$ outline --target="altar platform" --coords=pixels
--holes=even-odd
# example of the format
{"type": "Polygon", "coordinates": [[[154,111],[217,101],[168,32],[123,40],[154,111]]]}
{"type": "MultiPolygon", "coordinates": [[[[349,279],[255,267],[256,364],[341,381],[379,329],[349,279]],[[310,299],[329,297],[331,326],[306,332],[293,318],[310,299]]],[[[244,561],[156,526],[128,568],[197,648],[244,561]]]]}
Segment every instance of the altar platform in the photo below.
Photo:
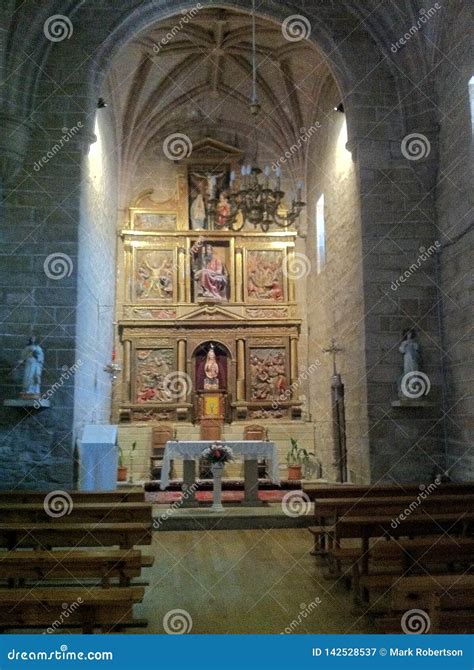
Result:
{"type": "Polygon", "coordinates": [[[159,482],[147,482],[145,486],[146,499],[153,504],[154,529],[161,531],[192,530],[225,530],[287,528],[303,528],[314,524],[314,506],[305,502],[304,514],[292,517],[284,512],[283,497],[290,492],[301,492],[301,482],[282,481],[280,486],[275,486],[268,480],[259,480],[259,506],[244,506],[244,486],[242,480],[223,479],[222,500],[225,509],[221,512],[211,511],[212,499],[212,480],[199,480],[196,495],[197,507],[184,507],[181,503],[182,494],[181,490],[182,480],[173,480],[166,491],[160,491],[159,482]]]}
{"type": "Polygon", "coordinates": [[[267,529],[278,528],[304,528],[314,525],[314,504],[308,504],[308,513],[299,516],[291,517],[284,513],[281,503],[265,503],[258,507],[248,507],[231,504],[227,506],[224,499],[224,512],[211,512],[211,504],[190,508],[178,507],[174,509],[169,505],[163,504],[153,504],[153,527],[155,531],[224,530],[267,529]]]}

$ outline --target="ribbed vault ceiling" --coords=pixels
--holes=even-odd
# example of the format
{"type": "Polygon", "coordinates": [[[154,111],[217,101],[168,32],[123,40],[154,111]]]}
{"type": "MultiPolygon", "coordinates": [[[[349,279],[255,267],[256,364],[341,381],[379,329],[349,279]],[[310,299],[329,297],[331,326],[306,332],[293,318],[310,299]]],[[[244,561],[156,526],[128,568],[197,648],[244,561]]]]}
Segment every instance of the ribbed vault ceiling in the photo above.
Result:
{"type": "MultiPolygon", "coordinates": [[[[179,16],[157,24],[128,44],[112,63],[108,79],[109,94],[113,96],[119,132],[122,140],[122,157],[127,164],[133,163],[151,142],[157,145],[169,134],[179,132],[188,134],[193,141],[207,135],[237,145],[250,154],[253,150],[253,123],[248,107],[252,86],[252,66],[251,15],[237,11],[218,9],[206,9],[200,11],[184,25],[179,16]]],[[[284,38],[280,25],[259,19],[257,25],[258,90],[262,108],[258,122],[259,151],[276,157],[285,151],[315,121],[314,114],[320,89],[329,72],[316,49],[306,40],[291,42],[284,38]]]]}

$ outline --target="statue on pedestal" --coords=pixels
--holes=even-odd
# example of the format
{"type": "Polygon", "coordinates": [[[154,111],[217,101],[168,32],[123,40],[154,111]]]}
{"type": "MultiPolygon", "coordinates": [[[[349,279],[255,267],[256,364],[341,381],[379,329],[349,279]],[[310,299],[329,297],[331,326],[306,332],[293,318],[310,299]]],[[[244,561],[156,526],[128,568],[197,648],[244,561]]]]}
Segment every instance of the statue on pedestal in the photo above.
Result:
{"type": "Polygon", "coordinates": [[[23,350],[19,361],[16,367],[24,366],[23,371],[22,388],[21,397],[26,399],[31,398],[40,398],[40,387],[44,361],[44,353],[37,341],[35,336],[31,336],[27,345],[23,350]]]}
{"type": "Polygon", "coordinates": [[[204,368],[205,375],[204,384],[204,389],[209,390],[209,389],[216,390],[219,388],[219,380],[218,382],[219,369],[213,344],[211,344],[209,350],[207,354],[206,360],[204,368]]]}
{"type": "Polygon", "coordinates": [[[408,328],[403,332],[402,339],[399,350],[403,355],[403,374],[405,375],[412,372],[420,371],[421,367],[421,348],[417,336],[416,330],[413,328],[408,328]]]}
{"type": "Polygon", "coordinates": [[[422,371],[422,353],[416,330],[412,327],[407,329],[403,332],[402,340],[398,349],[403,356],[403,374],[399,382],[399,396],[401,401],[405,403],[416,401],[425,396],[430,392],[431,382],[427,374],[422,371]]]}

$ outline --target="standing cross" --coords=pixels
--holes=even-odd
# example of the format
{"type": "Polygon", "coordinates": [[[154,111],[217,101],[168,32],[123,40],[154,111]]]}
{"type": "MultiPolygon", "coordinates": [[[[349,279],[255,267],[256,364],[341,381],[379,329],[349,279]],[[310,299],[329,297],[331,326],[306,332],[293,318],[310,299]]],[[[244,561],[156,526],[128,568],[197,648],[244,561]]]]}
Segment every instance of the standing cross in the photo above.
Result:
{"type": "Polygon", "coordinates": [[[342,348],[338,347],[336,343],[335,338],[331,338],[331,346],[326,348],[322,348],[322,352],[332,354],[333,358],[333,375],[335,376],[337,375],[336,362],[336,358],[337,354],[344,351],[342,348]]]}

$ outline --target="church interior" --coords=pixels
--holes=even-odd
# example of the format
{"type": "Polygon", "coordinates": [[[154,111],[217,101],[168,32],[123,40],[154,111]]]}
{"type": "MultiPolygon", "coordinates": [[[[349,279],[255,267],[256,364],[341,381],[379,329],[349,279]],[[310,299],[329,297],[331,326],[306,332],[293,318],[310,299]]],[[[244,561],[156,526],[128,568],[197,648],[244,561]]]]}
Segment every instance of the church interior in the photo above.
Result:
{"type": "Polygon", "coordinates": [[[0,8],[1,135],[0,140],[1,207],[0,630],[4,632],[175,634],[198,633],[387,633],[474,632],[474,464],[472,450],[472,324],[474,72],[472,53],[472,9],[466,0],[337,1],[185,0],[3,1],[0,8]]]}

